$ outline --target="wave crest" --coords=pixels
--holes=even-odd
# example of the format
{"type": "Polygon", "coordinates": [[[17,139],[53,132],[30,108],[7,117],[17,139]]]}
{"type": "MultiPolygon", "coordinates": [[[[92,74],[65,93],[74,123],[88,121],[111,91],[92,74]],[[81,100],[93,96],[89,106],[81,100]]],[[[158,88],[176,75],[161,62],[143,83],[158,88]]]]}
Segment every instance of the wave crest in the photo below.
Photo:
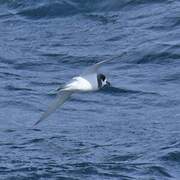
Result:
{"type": "MultiPolygon", "coordinates": [[[[147,0],[121,0],[123,1],[115,0],[110,0],[112,1],[106,0],[103,1],[99,0],[86,0],[88,1],[80,0],[62,0],[58,1],[42,0],[38,1],[38,2],[34,0],[30,1],[24,0],[19,1],[17,0],[12,1],[8,0],[10,1],[1,1],[0,4],[3,5],[7,5],[7,7],[12,9],[16,11],[16,15],[17,14],[33,19],[44,18],[50,18],[75,15],[81,13],[102,12],[115,11],[119,11],[123,8],[131,8],[137,5],[145,4],[150,3],[158,3],[163,2],[160,0],[155,0],[150,2],[147,0]]],[[[165,2],[164,0],[163,3],[165,2]]]]}

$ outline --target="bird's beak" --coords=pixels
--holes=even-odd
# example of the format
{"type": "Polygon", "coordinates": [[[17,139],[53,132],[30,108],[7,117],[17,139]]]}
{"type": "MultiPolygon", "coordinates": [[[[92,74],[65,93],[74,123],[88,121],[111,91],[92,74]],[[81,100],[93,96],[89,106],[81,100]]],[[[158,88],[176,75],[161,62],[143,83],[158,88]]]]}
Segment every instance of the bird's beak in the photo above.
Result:
{"type": "Polygon", "coordinates": [[[106,84],[109,88],[111,86],[110,82],[106,81],[106,84]]]}

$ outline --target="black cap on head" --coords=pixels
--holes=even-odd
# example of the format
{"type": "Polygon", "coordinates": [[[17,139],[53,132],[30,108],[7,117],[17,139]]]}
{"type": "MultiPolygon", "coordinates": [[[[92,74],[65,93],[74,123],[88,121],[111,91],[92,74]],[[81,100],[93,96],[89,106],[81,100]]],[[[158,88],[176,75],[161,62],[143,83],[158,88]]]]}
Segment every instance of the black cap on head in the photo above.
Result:
{"type": "Polygon", "coordinates": [[[104,85],[104,83],[103,83],[106,79],[105,75],[101,74],[98,74],[97,77],[98,87],[99,89],[103,87],[104,85]]]}
{"type": "Polygon", "coordinates": [[[100,80],[104,81],[106,79],[105,75],[101,74],[98,75],[100,80]]]}

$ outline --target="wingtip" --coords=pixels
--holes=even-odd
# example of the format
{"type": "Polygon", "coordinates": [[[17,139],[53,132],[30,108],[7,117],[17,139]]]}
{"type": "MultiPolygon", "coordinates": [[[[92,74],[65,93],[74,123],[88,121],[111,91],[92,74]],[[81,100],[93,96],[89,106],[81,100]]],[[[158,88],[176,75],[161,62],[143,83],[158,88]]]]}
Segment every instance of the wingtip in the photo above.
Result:
{"type": "Polygon", "coordinates": [[[40,123],[43,119],[42,116],[40,119],[33,124],[33,128],[34,127],[40,123]]]}
{"type": "Polygon", "coordinates": [[[34,127],[41,122],[39,120],[33,124],[32,127],[34,127]]]}

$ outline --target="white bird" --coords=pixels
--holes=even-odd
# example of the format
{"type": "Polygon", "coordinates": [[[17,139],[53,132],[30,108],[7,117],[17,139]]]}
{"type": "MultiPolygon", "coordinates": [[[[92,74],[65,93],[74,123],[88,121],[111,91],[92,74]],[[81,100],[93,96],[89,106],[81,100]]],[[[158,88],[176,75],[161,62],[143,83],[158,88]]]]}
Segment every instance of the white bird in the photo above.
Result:
{"type": "Polygon", "coordinates": [[[46,112],[44,112],[40,118],[34,125],[36,125],[42,121],[46,118],[52,113],[60,106],[66,101],[68,100],[73,93],[78,92],[85,92],[96,91],[102,88],[107,85],[108,86],[110,86],[110,84],[107,80],[105,76],[106,75],[100,74],[99,75],[98,70],[101,65],[106,62],[108,61],[106,60],[95,64],[87,68],[80,76],[74,77],[73,77],[71,81],[62,88],[61,89],[59,88],[58,90],[57,97],[53,103],[49,106],[46,112]]]}

